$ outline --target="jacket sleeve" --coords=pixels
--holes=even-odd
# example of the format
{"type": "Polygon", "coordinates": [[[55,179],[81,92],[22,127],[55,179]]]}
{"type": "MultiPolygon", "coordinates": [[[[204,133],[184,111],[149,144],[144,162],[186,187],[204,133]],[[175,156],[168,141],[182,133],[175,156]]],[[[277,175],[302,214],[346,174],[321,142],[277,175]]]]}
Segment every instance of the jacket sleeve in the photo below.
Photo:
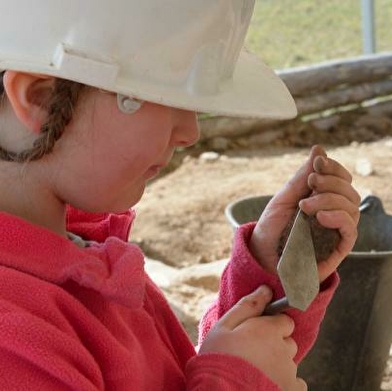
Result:
{"type": "Polygon", "coordinates": [[[187,364],[186,370],[187,382],[186,390],[191,391],[207,391],[214,390],[237,391],[253,391],[257,390],[262,391],[279,391],[279,388],[273,383],[261,372],[251,364],[244,360],[231,355],[210,353],[194,356],[187,364]]]}
{"type": "MultiPolygon", "coordinates": [[[[209,330],[220,317],[224,314],[240,299],[245,295],[249,294],[262,284],[268,285],[274,291],[274,300],[278,299],[284,296],[284,292],[278,276],[265,272],[253,257],[250,252],[247,245],[254,228],[254,222],[238,228],[235,236],[232,254],[231,258],[222,275],[219,293],[218,297],[214,304],[207,310],[201,321],[199,328],[199,345],[201,344],[209,330]]],[[[300,361],[313,345],[317,336],[320,324],[325,314],[326,308],[331,300],[339,281],[338,275],[335,273],[328,278],[322,285],[319,294],[310,306],[307,311],[303,312],[296,310],[287,311],[287,314],[292,317],[296,325],[293,336],[298,346],[298,352],[296,358],[296,362],[300,361]]]]}

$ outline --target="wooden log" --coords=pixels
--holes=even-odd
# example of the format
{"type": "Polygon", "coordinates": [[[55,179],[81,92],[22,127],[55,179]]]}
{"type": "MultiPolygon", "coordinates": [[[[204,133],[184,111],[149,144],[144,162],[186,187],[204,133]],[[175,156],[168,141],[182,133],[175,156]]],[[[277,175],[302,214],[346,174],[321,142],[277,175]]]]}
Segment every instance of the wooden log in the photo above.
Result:
{"type": "Polygon", "coordinates": [[[299,114],[300,115],[311,114],[323,111],[329,109],[351,104],[357,104],[367,100],[392,94],[392,80],[383,80],[383,81],[368,83],[364,83],[346,87],[347,88],[328,91],[321,93],[298,98],[295,99],[299,114]]]}
{"type": "Polygon", "coordinates": [[[375,116],[387,116],[392,117],[392,96],[391,99],[384,101],[380,102],[372,101],[368,101],[366,105],[364,105],[364,106],[369,114],[375,116]]]}
{"type": "Polygon", "coordinates": [[[301,96],[334,88],[343,84],[355,84],[389,78],[392,78],[392,52],[387,52],[381,54],[357,57],[344,60],[335,60],[304,67],[298,67],[276,72],[284,81],[293,96],[301,96]]]}

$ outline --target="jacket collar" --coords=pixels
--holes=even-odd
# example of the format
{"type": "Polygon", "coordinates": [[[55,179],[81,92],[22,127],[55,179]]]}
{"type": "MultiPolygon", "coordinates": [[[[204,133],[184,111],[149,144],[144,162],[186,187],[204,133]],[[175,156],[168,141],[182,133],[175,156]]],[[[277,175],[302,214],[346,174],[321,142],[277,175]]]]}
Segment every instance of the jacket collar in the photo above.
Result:
{"type": "Polygon", "coordinates": [[[106,297],[128,307],[140,307],[143,302],[146,276],[144,272],[144,258],[140,249],[136,246],[118,238],[109,236],[104,243],[92,243],[88,248],[81,248],[70,241],[44,228],[32,224],[18,217],[4,213],[0,213],[0,265],[15,269],[52,283],[60,285],[71,279],[80,285],[97,291],[106,297]]]}

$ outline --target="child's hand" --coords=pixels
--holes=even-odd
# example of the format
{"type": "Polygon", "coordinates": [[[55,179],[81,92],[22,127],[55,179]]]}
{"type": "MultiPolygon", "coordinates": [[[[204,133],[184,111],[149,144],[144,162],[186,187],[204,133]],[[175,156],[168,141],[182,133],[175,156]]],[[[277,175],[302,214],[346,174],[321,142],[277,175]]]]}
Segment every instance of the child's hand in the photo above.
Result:
{"type": "Polygon", "coordinates": [[[337,229],[340,234],[340,240],[332,253],[323,261],[318,264],[320,281],[325,280],[338,266],[351,250],[357,237],[357,226],[360,215],[359,211],[360,197],[351,184],[352,178],[348,171],[337,162],[329,158],[321,147],[315,146],[311,151],[309,159],[274,197],[266,207],[255,228],[250,241],[250,250],[265,270],[276,274],[276,268],[279,258],[279,247],[287,234],[286,229],[293,217],[299,205],[304,212],[309,215],[315,215],[318,221],[323,227],[337,229]]]}
{"type": "Polygon", "coordinates": [[[307,387],[305,382],[297,377],[297,366],[293,360],[297,352],[297,345],[290,336],[294,329],[294,321],[286,315],[266,316],[260,316],[273,296],[269,287],[263,286],[251,294],[243,298],[214,325],[207,335],[198,353],[225,353],[240,357],[250,362],[264,373],[268,378],[279,386],[282,391],[305,391],[307,387]]]}

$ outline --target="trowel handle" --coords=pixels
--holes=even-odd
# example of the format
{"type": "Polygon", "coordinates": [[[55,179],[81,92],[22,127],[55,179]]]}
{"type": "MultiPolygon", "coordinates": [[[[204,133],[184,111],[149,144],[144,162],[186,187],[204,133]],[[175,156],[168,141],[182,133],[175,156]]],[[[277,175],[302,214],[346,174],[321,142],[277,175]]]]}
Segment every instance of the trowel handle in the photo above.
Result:
{"type": "Polygon", "coordinates": [[[286,297],[284,297],[280,299],[276,301],[275,301],[268,305],[263,313],[263,315],[274,315],[282,312],[290,308],[288,300],[286,297]]]}

